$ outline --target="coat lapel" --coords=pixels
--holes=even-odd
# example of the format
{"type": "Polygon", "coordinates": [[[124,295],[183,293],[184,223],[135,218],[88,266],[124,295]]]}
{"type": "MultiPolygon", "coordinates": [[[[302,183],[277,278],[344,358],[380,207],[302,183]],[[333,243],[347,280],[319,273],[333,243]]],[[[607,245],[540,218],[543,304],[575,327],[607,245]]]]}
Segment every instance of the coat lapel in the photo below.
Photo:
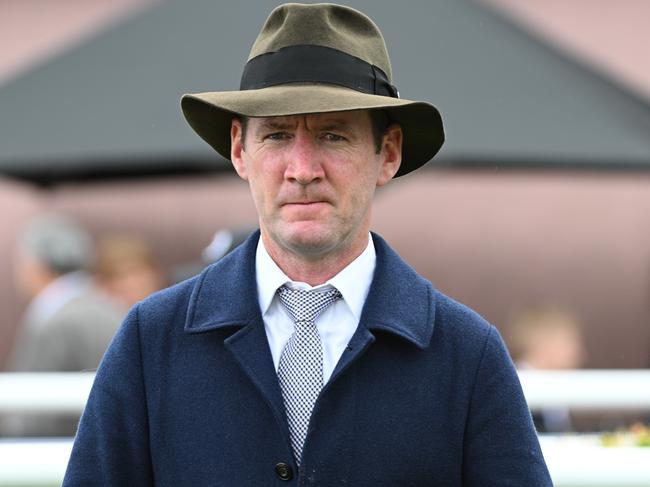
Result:
{"type": "Polygon", "coordinates": [[[350,365],[362,355],[375,340],[374,330],[386,332],[421,349],[428,347],[433,331],[435,315],[435,299],[432,285],[420,276],[394,252],[382,238],[373,233],[372,235],[377,257],[376,266],[369,293],[363,308],[361,319],[356,331],[339,361],[330,379],[330,383],[337,379],[350,365]]]}
{"type": "Polygon", "coordinates": [[[288,439],[288,429],[282,396],[277,376],[270,352],[263,322],[260,317],[235,333],[225,340],[225,346],[233,355],[236,360],[260,392],[271,409],[276,420],[287,434],[288,439]]]}
{"type": "MultiPolygon", "coordinates": [[[[195,284],[188,309],[185,327],[186,333],[205,333],[213,330],[229,328],[234,332],[224,341],[225,346],[270,406],[277,420],[286,428],[286,419],[282,397],[268,344],[258,301],[255,273],[255,254],[260,232],[254,232],[243,245],[203,272],[195,284]]],[[[377,258],[376,268],[359,325],[337,365],[329,382],[334,381],[375,342],[375,331],[386,332],[421,349],[428,347],[433,332],[435,307],[433,287],[409,266],[377,235],[373,234],[377,258]]]]}
{"type": "Polygon", "coordinates": [[[255,255],[259,234],[257,230],[242,245],[215,264],[208,267],[198,278],[193,291],[188,309],[185,326],[185,333],[206,333],[216,330],[229,329],[233,332],[224,341],[224,345],[266,401],[283,430],[287,431],[283,402],[266,335],[258,301],[255,271],[255,255]]]}
{"type": "Polygon", "coordinates": [[[433,333],[435,317],[435,295],[433,287],[430,282],[423,278],[397,255],[380,236],[373,234],[377,258],[377,263],[371,286],[362,314],[360,324],[371,330],[380,330],[391,333],[421,349],[428,347],[433,333]]]}

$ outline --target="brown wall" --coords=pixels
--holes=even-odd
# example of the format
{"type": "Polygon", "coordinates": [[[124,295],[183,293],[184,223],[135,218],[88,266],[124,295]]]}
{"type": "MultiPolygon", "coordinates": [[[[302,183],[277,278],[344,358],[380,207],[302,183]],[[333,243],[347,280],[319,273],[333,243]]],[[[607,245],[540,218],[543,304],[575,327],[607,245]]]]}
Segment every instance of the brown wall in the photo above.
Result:
{"type": "Polygon", "coordinates": [[[644,367],[650,365],[650,174],[613,173],[435,172],[431,171],[390,185],[376,204],[376,228],[419,270],[443,291],[476,309],[499,328],[507,340],[508,332],[506,318],[511,307],[531,303],[553,303],[571,308],[581,316],[587,330],[588,365],[594,367],[644,367]]]}
{"type": "MultiPolygon", "coordinates": [[[[580,314],[587,328],[588,365],[594,367],[644,367],[650,361],[650,174],[615,173],[424,171],[393,182],[378,195],[375,207],[374,228],[392,244],[405,259],[443,291],[473,307],[496,325],[508,340],[507,315],[511,307],[527,303],[550,303],[568,306],[580,314]]],[[[165,265],[172,266],[195,259],[218,228],[255,224],[256,218],[246,184],[233,177],[210,177],[67,185],[40,192],[23,185],[0,181],[0,204],[3,209],[0,242],[0,366],[11,343],[24,302],[17,297],[10,280],[11,243],[23,220],[38,211],[61,211],[75,216],[97,236],[112,231],[131,231],[151,239],[165,265]]]]}

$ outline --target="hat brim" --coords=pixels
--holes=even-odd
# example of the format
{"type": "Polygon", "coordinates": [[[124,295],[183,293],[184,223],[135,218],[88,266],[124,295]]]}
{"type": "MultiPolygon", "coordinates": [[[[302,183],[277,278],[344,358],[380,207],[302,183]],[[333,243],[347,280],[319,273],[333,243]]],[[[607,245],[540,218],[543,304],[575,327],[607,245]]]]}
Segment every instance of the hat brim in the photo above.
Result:
{"type": "Polygon", "coordinates": [[[444,131],[441,116],[436,108],[428,103],[362,93],[347,88],[329,85],[314,85],[290,84],[245,91],[211,92],[184,95],[181,100],[181,108],[186,119],[195,132],[226,159],[230,159],[230,130],[232,118],[239,115],[250,117],[265,117],[371,109],[384,109],[391,119],[401,125],[404,136],[401,166],[395,177],[404,175],[424,165],[438,152],[444,141],[444,131]]]}

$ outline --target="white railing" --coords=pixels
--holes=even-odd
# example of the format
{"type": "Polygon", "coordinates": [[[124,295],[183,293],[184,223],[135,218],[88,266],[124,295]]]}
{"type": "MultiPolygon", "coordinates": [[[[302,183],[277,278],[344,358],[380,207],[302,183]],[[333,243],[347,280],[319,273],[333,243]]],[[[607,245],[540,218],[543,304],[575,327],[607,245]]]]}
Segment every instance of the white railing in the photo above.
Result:
{"type": "MultiPolygon", "coordinates": [[[[584,370],[565,372],[520,371],[520,379],[530,408],[563,407],[579,410],[650,410],[650,370],[584,370]]],[[[650,487],[650,448],[603,448],[595,436],[542,436],[539,440],[556,487],[650,487]]],[[[92,373],[73,374],[69,373],[0,373],[0,414],[25,413],[37,414],[52,413],[80,413],[83,409],[94,377],[92,373]]],[[[31,440],[0,439],[0,487],[11,485],[50,486],[60,485],[72,444],[72,438],[31,440]]]]}
{"type": "MultiPolygon", "coordinates": [[[[595,439],[578,437],[557,437],[541,435],[540,442],[548,467],[556,487],[648,487],[650,483],[650,448],[634,448],[630,447],[606,448],[598,445],[595,439]]],[[[61,483],[72,446],[72,439],[36,440],[0,440],[0,486],[57,486],[61,483]]]]}
{"type": "Polygon", "coordinates": [[[94,378],[94,373],[0,373],[0,413],[52,413],[73,414],[82,412],[88,397],[94,378]]]}
{"type": "MultiPolygon", "coordinates": [[[[650,370],[580,370],[578,371],[520,371],[519,375],[529,406],[533,409],[549,407],[564,407],[577,410],[614,409],[618,410],[631,409],[635,410],[644,409],[650,410],[650,370]]],[[[0,373],[0,413],[24,412],[31,413],[79,413],[83,410],[94,377],[94,373],[0,373]]]]}
{"type": "Polygon", "coordinates": [[[531,409],[537,409],[549,407],[563,407],[575,410],[597,410],[601,409],[624,410],[629,409],[633,410],[646,409],[650,411],[650,370],[595,370],[557,371],[520,371],[519,375],[526,398],[531,409]]]}
{"type": "Polygon", "coordinates": [[[52,487],[61,485],[72,447],[72,438],[61,438],[59,439],[12,439],[0,440],[0,486],[7,486],[52,487]]]}
{"type": "Polygon", "coordinates": [[[554,483],[555,487],[650,487],[650,448],[645,448],[628,446],[622,447],[603,447],[598,435],[540,435],[540,442],[546,463],[554,483]]]}

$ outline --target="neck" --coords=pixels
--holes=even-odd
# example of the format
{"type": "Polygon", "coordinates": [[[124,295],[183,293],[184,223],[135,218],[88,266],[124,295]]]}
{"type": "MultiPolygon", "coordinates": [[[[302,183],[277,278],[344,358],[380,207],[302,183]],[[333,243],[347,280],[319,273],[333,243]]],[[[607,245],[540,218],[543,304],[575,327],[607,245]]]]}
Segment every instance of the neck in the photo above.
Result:
{"type": "Polygon", "coordinates": [[[358,257],[367,247],[369,238],[367,233],[345,249],[339,249],[335,252],[323,254],[317,257],[302,255],[276,245],[263,232],[262,237],[265,248],[269,255],[282,271],[293,281],[304,282],[312,286],[317,286],[326,282],[335,276],[358,257]]]}

